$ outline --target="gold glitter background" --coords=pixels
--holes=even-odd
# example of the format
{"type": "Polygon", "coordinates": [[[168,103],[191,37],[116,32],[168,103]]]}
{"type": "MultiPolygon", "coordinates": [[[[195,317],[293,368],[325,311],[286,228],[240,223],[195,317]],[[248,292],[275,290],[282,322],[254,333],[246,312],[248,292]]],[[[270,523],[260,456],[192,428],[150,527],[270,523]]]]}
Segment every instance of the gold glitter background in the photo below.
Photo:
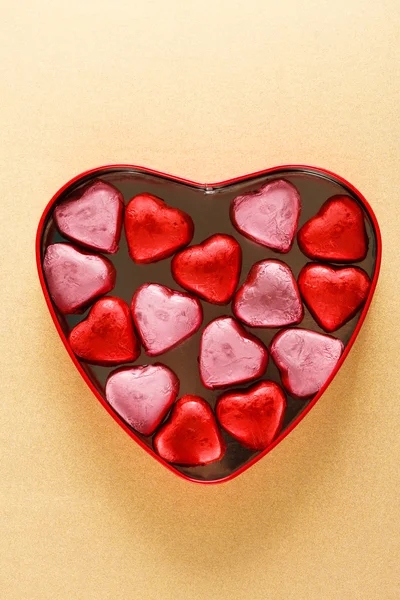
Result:
{"type": "Polygon", "coordinates": [[[397,0],[307,0],[301,3],[291,0],[207,0],[89,1],[35,0],[2,4],[0,46],[1,94],[0,125],[1,296],[0,463],[0,597],[5,600],[395,600],[400,597],[399,425],[400,419],[399,340],[400,303],[399,100],[400,5],[397,0]],[[36,274],[34,247],[35,229],[46,202],[65,181],[88,168],[118,162],[142,165],[198,181],[217,181],[280,164],[302,163],[329,168],[352,182],[369,200],[379,220],[383,238],[383,265],[377,291],[363,328],[345,364],[327,392],[298,428],[262,461],[232,482],[210,487],[191,484],[175,477],[136,446],[99,405],[73,367],[48,314],[36,274]]]}

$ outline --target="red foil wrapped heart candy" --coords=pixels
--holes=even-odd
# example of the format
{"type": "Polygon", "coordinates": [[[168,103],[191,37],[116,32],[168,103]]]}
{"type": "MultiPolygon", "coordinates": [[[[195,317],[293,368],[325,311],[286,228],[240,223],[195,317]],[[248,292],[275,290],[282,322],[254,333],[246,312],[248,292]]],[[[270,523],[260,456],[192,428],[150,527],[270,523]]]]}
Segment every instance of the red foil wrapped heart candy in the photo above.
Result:
{"type": "Polygon", "coordinates": [[[364,259],[368,250],[368,240],[366,232],[363,213],[357,202],[348,196],[342,195],[336,195],[327,200],[315,216],[305,223],[298,233],[298,244],[302,252],[309,258],[337,262],[349,262],[360,261],[364,259]]]}
{"type": "Polygon", "coordinates": [[[140,344],[135,334],[129,308],[127,304],[119,298],[113,297],[105,297],[97,301],[91,309],[87,318],[73,328],[69,336],[69,342],[74,353],[82,359],[91,363],[106,365],[113,365],[121,363],[135,361],[140,354],[140,344]]]}
{"type": "Polygon", "coordinates": [[[107,381],[105,391],[107,401],[121,418],[134,429],[144,435],[151,435],[161,422],[175,400],[179,391],[179,381],[176,375],[170,369],[163,365],[156,363],[152,365],[122,368],[111,373],[107,381]]]}
{"type": "Polygon", "coordinates": [[[236,197],[231,203],[231,220],[241,234],[262,245],[280,252],[285,253],[290,250],[296,233],[301,207],[300,195],[296,187],[287,181],[278,179],[265,184],[259,189],[236,197]]]}
{"type": "Polygon", "coordinates": [[[291,269],[283,262],[275,260],[265,260],[257,263],[252,267],[246,280],[235,295],[232,308],[235,316],[246,324],[253,327],[270,327],[274,328],[299,323],[303,317],[303,307],[296,281],[293,276],[291,269]]]}
{"type": "Polygon", "coordinates": [[[275,336],[270,347],[270,353],[281,374],[282,383],[288,392],[294,396],[301,398],[307,398],[317,393],[325,383],[334,369],[343,351],[344,346],[340,340],[330,336],[299,328],[283,330],[275,336]]]}
{"type": "Polygon", "coordinates": [[[154,439],[154,448],[161,457],[168,462],[183,465],[192,466],[205,465],[219,460],[223,457],[226,447],[210,406],[202,398],[192,395],[186,395],[177,401],[173,408],[169,419],[156,435],[154,439]]]}
{"type": "Polygon", "coordinates": [[[137,263],[152,263],[167,258],[183,247],[190,243],[194,232],[194,226],[191,217],[179,209],[168,206],[164,201],[148,193],[143,193],[131,199],[126,208],[124,222],[130,257],[137,263]]]}
{"type": "Polygon", "coordinates": [[[222,427],[233,437],[246,447],[252,450],[263,450],[269,446],[281,430],[286,406],[286,397],[279,385],[271,381],[264,381],[246,390],[238,390],[224,394],[219,398],[216,408],[216,416],[222,427]]]}
{"type": "Polygon", "coordinates": [[[210,389],[225,387],[242,383],[258,378],[264,373],[268,363],[268,351],[259,339],[249,333],[234,319],[230,317],[220,317],[209,323],[203,331],[201,339],[199,361],[200,373],[203,384],[210,389]]]}
{"type": "Polygon", "coordinates": [[[179,292],[158,284],[143,284],[134,294],[131,305],[132,315],[140,337],[148,355],[153,356],[161,354],[175,347],[194,334],[199,328],[202,322],[203,316],[201,305],[197,298],[192,297],[188,294],[179,292]]]}
{"type": "Polygon", "coordinates": [[[90,249],[113,254],[117,251],[121,232],[124,204],[123,196],[114,186],[98,180],[59,204],[54,211],[54,219],[61,234],[75,242],[84,245],[90,249]]]}
{"type": "Polygon", "coordinates": [[[336,268],[320,264],[313,263],[304,266],[299,275],[298,282],[303,299],[317,323],[327,332],[332,332],[338,329],[354,316],[367,299],[371,284],[370,279],[365,271],[357,267],[336,268]]]}
{"type": "Polygon", "coordinates": [[[185,289],[195,293],[207,301],[216,304],[226,304],[231,298],[238,284],[241,268],[242,251],[239,244],[231,235],[217,234],[210,237],[200,244],[186,249],[176,254],[172,261],[172,274],[176,282],[185,289]]]}
{"type": "Polygon", "coordinates": [[[51,298],[59,310],[66,315],[80,312],[97,298],[111,291],[115,285],[116,273],[112,264],[108,259],[81,251],[70,244],[59,243],[48,245],[43,262],[43,269],[51,298]]]}

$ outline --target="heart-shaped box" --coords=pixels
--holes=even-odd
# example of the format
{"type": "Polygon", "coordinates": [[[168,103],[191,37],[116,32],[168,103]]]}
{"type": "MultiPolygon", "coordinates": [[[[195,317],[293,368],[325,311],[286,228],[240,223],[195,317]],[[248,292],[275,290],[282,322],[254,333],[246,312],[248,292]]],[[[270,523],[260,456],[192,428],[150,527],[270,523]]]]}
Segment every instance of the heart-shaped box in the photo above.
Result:
{"type": "MultiPolygon", "coordinates": [[[[78,371],[99,401],[120,426],[143,448],[159,462],[184,479],[204,483],[215,483],[229,480],[243,472],[264,456],[285,438],[300,422],[316,403],[341,367],[353,344],[367,314],[377,282],[381,259],[381,238],[377,220],[369,204],[356,188],[342,178],[326,170],[307,166],[281,166],[214,184],[201,184],[133,165],[111,165],[90,170],[74,178],[62,187],[47,204],[39,223],[36,239],[36,255],[38,272],[45,299],[57,330],[78,371]],[[234,237],[241,245],[243,255],[241,275],[238,287],[242,285],[254,264],[267,259],[277,259],[289,265],[296,279],[309,260],[301,251],[296,240],[289,252],[282,254],[252,241],[240,233],[229,217],[232,201],[238,197],[258,189],[269,182],[282,179],[294,185],[300,193],[302,206],[298,229],[316,215],[328,198],[339,195],[345,195],[356,201],[362,212],[368,243],[368,253],[355,264],[365,270],[371,281],[368,294],[361,310],[331,335],[343,342],[344,350],[333,371],[317,393],[304,400],[288,393],[281,431],[268,447],[260,451],[247,448],[222,429],[222,437],[227,449],[222,459],[203,466],[186,466],[171,464],[162,459],[153,447],[155,434],[145,436],[137,432],[122,419],[106,400],[105,387],[107,378],[116,367],[94,365],[79,359],[72,350],[68,338],[70,332],[87,314],[61,314],[50,295],[43,268],[44,255],[49,244],[72,241],[62,237],[55,225],[54,210],[63,200],[77,194],[89,184],[99,180],[114,186],[124,196],[125,205],[132,197],[142,194],[150,194],[189,214],[196,226],[192,244],[199,244],[214,234],[227,234],[234,237]]],[[[222,316],[234,316],[231,306],[221,306],[201,300],[204,316],[203,327],[182,344],[160,356],[147,356],[143,351],[133,366],[163,363],[179,376],[180,384],[179,396],[194,394],[205,399],[213,409],[221,395],[257,385],[260,381],[269,380],[282,385],[281,375],[271,357],[264,377],[246,384],[234,386],[235,390],[218,390],[205,388],[200,378],[198,360],[201,332],[210,321],[222,316]]],[[[126,238],[123,231],[118,252],[107,257],[114,265],[117,275],[115,287],[110,294],[123,299],[130,305],[132,297],[137,288],[146,283],[156,283],[181,291],[171,275],[171,257],[151,264],[135,264],[129,256],[126,238]]],[[[248,332],[255,335],[269,348],[280,329],[246,327],[248,332]]],[[[325,334],[305,306],[303,321],[293,326],[325,334]]],[[[96,254],[96,250],[89,250],[83,246],[84,251],[96,254]]],[[[334,269],[339,266],[332,261],[334,269]]]]}

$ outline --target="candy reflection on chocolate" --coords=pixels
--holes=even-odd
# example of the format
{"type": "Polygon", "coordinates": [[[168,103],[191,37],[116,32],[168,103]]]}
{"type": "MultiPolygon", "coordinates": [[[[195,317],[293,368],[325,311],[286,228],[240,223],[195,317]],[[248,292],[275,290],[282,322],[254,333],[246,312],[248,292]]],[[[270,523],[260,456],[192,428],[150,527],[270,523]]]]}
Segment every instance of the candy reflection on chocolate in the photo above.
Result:
{"type": "Polygon", "coordinates": [[[252,450],[262,450],[268,447],[281,431],[286,405],[286,397],[280,386],[273,381],[262,381],[261,383],[254,385],[246,390],[238,390],[224,393],[218,400],[216,408],[216,415],[220,424],[227,432],[244,446],[252,450]]]}
{"type": "Polygon", "coordinates": [[[370,279],[366,272],[357,267],[333,267],[315,263],[304,266],[299,275],[298,282],[302,297],[315,320],[325,331],[332,332],[338,329],[353,317],[365,302],[368,296],[371,284],[370,279]]]}
{"type": "Polygon", "coordinates": [[[70,314],[81,312],[98,297],[111,291],[115,285],[116,273],[112,263],[104,257],[86,253],[70,244],[58,243],[49,245],[46,250],[43,262],[43,269],[51,298],[59,310],[65,314],[70,314]]]}
{"type": "Polygon", "coordinates": [[[143,284],[134,294],[131,305],[132,316],[136,327],[147,354],[153,356],[161,354],[175,347],[194,334],[199,328],[203,319],[202,307],[198,299],[193,297],[188,294],[172,290],[168,287],[157,284],[143,284]]]}
{"type": "Polygon", "coordinates": [[[134,361],[140,356],[140,344],[135,334],[129,307],[122,299],[114,297],[106,297],[98,300],[91,309],[87,318],[74,327],[69,336],[69,343],[75,354],[87,362],[104,365],[114,365],[134,361]]]}
{"type": "Polygon", "coordinates": [[[170,257],[178,250],[190,243],[194,233],[194,225],[190,216],[180,209],[168,206],[163,200],[147,193],[143,193],[131,199],[127,205],[125,211],[124,223],[129,252],[132,259],[137,263],[152,263],[170,257]]]}
{"type": "Polygon", "coordinates": [[[232,307],[235,316],[248,325],[254,327],[269,327],[276,328],[299,323],[303,317],[303,307],[296,281],[289,266],[278,260],[265,260],[257,263],[251,268],[246,280],[235,295],[232,307]]]}
{"type": "Polygon", "coordinates": [[[179,381],[174,372],[164,365],[156,363],[152,365],[122,368],[111,373],[106,383],[105,392],[107,401],[124,422],[140,433],[147,436],[153,433],[161,422],[175,400],[179,391],[179,381]]]}
{"type": "Polygon", "coordinates": [[[317,393],[325,383],[337,365],[344,348],[342,341],[334,337],[312,331],[299,328],[285,329],[275,336],[270,347],[270,353],[281,374],[282,383],[289,393],[300,398],[307,398],[317,393]]]}
{"type": "Polygon", "coordinates": [[[194,395],[186,395],[179,399],[173,407],[169,418],[156,435],[153,444],[156,451],[165,461],[176,464],[190,466],[206,465],[219,460],[223,457],[226,447],[211,408],[202,398],[194,395]]]}
{"type": "Polygon", "coordinates": [[[300,195],[296,187],[287,181],[279,179],[267,183],[257,190],[249,192],[234,198],[231,204],[231,219],[236,229],[245,236],[262,245],[283,253],[288,252],[292,246],[297,227],[301,209],[301,202],[300,195]]]}
{"type": "Polygon", "coordinates": [[[363,212],[357,202],[348,196],[338,195],[330,198],[324,203],[318,213],[303,225],[298,234],[298,244],[302,252],[309,258],[337,262],[352,262],[364,260],[368,250],[368,240],[364,220],[363,212]]]}
{"type": "Polygon", "coordinates": [[[113,254],[117,251],[121,232],[124,206],[123,196],[114,186],[98,180],[76,192],[66,200],[57,205],[54,211],[54,219],[61,234],[75,242],[83,245],[90,249],[113,254]]]}
{"type": "Polygon", "coordinates": [[[236,320],[230,317],[220,317],[208,324],[203,331],[201,339],[199,361],[200,373],[203,384],[210,389],[219,388],[246,382],[259,377],[265,372],[268,362],[268,351],[260,340],[247,332],[236,320]]]}
{"type": "Polygon", "coordinates": [[[189,291],[193,292],[210,303],[219,304],[225,304],[229,302],[238,284],[241,269],[242,253],[240,245],[231,235],[217,234],[208,238],[200,244],[192,246],[176,254],[171,262],[172,275],[178,284],[189,291]]]}

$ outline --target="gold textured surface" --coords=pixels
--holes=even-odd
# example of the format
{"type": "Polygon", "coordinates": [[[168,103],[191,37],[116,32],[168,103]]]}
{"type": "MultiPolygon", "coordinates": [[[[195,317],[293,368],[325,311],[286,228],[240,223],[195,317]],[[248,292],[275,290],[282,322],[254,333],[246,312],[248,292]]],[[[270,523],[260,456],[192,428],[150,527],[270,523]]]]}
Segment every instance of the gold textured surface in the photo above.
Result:
{"type": "Polygon", "coordinates": [[[0,45],[1,93],[0,128],[1,248],[1,456],[0,491],[1,535],[0,597],[5,600],[322,600],[397,600],[399,596],[399,438],[400,408],[399,357],[400,284],[399,235],[399,44],[400,10],[398,0],[307,0],[301,3],[290,0],[120,1],[34,0],[2,4],[0,45]],[[34,243],[36,225],[47,201],[64,182],[89,167],[128,161],[200,181],[216,181],[283,163],[307,163],[331,169],[353,182],[369,200],[380,222],[383,236],[383,268],[374,301],[359,338],[334,383],[300,426],[271,454],[233,482],[204,488],[179,479],[151,459],[115,424],[85,386],[62,346],[43,300],[35,268],[34,243]]]}

